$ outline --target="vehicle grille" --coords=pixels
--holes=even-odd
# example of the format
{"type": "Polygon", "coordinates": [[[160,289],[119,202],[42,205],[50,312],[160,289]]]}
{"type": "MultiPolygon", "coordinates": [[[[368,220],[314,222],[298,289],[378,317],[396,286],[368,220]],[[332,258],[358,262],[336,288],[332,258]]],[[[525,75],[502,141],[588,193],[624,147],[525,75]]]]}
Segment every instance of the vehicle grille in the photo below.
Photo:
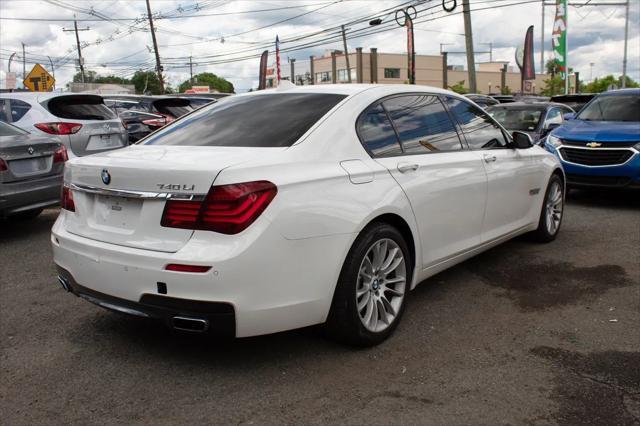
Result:
{"type": "MultiPolygon", "coordinates": [[[[627,148],[632,147],[640,142],[640,141],[622,142],[608,142],[596,141],[601,144],[600,147],[603,148],[627,148]]],[[[594,141],[583,141],[562,139],[562,145],[568,146],[587,147],[587,144],[594,141]]]]}
{"type": "Polygon", "coordinates": [[[603,186],[610,187],[621,187],[625,186],[629,184],[632,178],[621,176],[599,176],[587,175],[571,174],[567,174],[567,183],[575,185],[603,186]]]}
{"type": "Polygon", "coordinates": [[[563,160],[573,163],[590,166],[598,166],[617,165],[625,163],[635,153],[631,150],[601,149],[581,149],[564,147],[559,150],[563,160]]]}

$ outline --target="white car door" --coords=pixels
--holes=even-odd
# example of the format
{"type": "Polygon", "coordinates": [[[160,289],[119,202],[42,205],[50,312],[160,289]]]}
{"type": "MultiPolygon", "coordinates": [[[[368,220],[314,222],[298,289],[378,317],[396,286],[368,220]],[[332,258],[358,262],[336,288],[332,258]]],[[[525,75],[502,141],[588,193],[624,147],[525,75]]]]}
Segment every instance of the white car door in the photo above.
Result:
{"type": "MultiPolygon", "coordinates": [[[[440,99],[436,95],[422,94],[393,96],[369,108],[359,119],[359,134],[372,156],[380,163],[385,166],[404,190],[411,204],[419,229],[423,255],[421,266],[425,268],[479,244],[481,240],[481,231],[487,188],[486,175],[482,164],[472,152],[464,149],[454,123],[440,99]]],[[[416,261],[420,267],[420,258],[416,261]]]]}
{"type": "Polygon", "coordinates": [[[539,184],[540,166],[528,150],[515,149],[508,146],[508,140],[501,127],[485,112],[468,102],[452,97],[447,97],[447,103],[451,112],[458,122],[471,152],[481,160],[486,170],[488,181],[488,190],[486,212],[483,225],[482,242],[490,241],[528,225],[531,221],[534,202],[539,192],[545,190],[539,184]]]}

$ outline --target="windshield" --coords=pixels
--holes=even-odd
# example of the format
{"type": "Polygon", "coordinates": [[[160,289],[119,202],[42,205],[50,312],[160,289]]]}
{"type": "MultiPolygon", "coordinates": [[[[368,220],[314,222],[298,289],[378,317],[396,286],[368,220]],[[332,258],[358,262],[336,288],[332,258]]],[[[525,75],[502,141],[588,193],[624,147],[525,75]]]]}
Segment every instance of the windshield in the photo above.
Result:
{"type": "Polygon", "coordinates": [[[589,121],[608,121],[631,122],[640,122],[640,95],[622,94],[620,95],[610,95],[600,96],[596,98],[590,103],[582,109],[576,118],[589,121]]]}
{"type": "Polygon", "coordinates": [[[289,147],[295,142],[322,117],[345,97],[344,95],[310,93],[294,94],[268,94],[232,97],[202,108],[155,133],[143,141],[144,144],[202,146],[251,147],[289,147]]]}
{"type": "Polygon", "coordinates": [[[2,121],[0,121],[0,136],[10,136],[23,135],[28,134],[28,132],[19,128],[9,124],[2,121]]]}
{"type": "Polygon", "coordinates": [[[509,109],[496,106],[487,108],[488,113],[508,130],[529,131],[534,131],[539,123],[543,111],[536,109],[509,109]]]}

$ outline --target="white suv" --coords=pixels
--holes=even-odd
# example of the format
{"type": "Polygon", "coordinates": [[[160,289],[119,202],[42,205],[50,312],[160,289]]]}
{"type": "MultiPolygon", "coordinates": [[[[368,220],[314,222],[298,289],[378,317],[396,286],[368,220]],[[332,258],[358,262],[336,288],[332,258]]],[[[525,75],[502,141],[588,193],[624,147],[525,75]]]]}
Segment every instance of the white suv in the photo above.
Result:
{"type": "Polygon", "coordinates": [[[128,138],[126,130],[120,120],[104,103],[102,97],[96,95],[82,94],[35,93],[2,93],[0,97],[0,121],[5,121],[37,135],[58,135],[67,148],[70,157],[86,155],[121,148],[127,145],[128,138]]]}

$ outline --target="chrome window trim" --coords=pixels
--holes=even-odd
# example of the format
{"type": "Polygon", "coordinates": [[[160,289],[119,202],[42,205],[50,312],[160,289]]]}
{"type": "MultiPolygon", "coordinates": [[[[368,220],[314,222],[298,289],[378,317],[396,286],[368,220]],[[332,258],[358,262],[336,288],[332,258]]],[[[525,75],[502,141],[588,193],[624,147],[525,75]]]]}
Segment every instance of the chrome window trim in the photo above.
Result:
{"type": "Polygon", "coordinates": [[[97,187],[89,185],[71,183],[67,185],[71,190],[100,195],[129,198],[142,199],[156,199],[165,200],[172,199],[194,201],[201,201],[205,199],[206,194],[189,194],[173,192],[159,192],[139,191],[123,190],[97,187]]]}

